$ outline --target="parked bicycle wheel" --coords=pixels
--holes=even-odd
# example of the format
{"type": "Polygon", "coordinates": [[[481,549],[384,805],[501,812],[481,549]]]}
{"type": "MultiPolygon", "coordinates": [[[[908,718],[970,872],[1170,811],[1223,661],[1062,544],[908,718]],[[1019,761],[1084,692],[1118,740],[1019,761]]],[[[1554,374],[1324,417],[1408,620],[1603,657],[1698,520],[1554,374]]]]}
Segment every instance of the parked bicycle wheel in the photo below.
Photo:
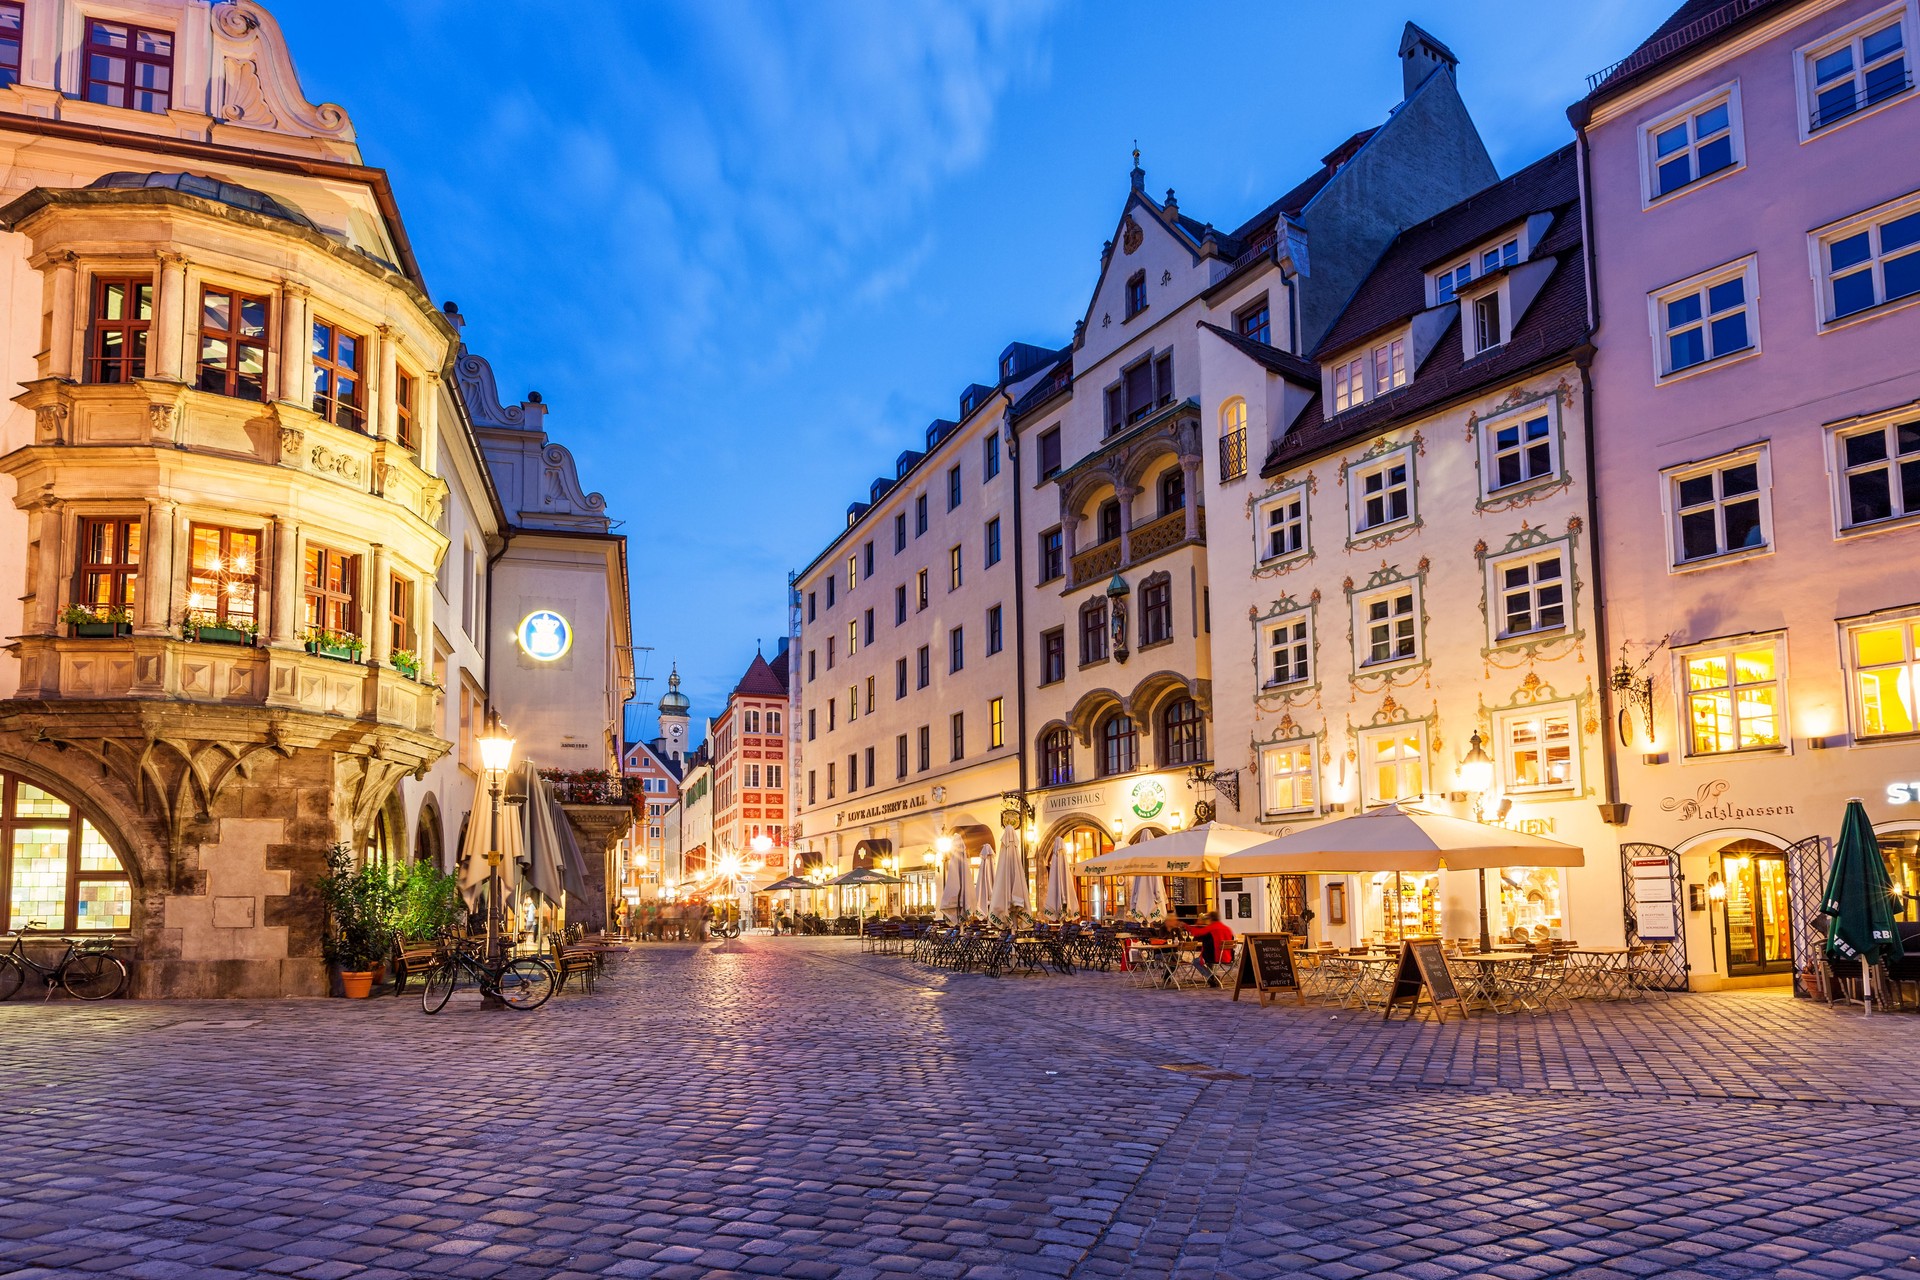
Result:
{"type": "Polygon", "coordinates": [[[9,999],[21,989],[26,979],[25,965],[15,956],[0,956],[0,1000],[9,999]]]}
{"type": "Polygon", "coordinates": [[[457,981],[457,969],[451,964],[435,964],[426,972],[422,993],[422,1007],[426,1014],[436,1013],[448,1003],[457,981]]]}
{"type": "Polygon", "coordinates": [[[521,958],[510,962],[502,972],[499,981],[499,995],[504,1003],[517,1010],[530,1010],[538,1007],[549,999],[555,990],[556,981],[553,969],[542,960],[534,958],[521,958]]]}
{"type": "Polygon", "coordinates": [[[61,983],[70,995],[83,1000],[104,1000],[117,994],[123,989],[128,977],[127,967],[117,957],[101,952],[84,952],[73,957],[61,972],[61,983]]]}

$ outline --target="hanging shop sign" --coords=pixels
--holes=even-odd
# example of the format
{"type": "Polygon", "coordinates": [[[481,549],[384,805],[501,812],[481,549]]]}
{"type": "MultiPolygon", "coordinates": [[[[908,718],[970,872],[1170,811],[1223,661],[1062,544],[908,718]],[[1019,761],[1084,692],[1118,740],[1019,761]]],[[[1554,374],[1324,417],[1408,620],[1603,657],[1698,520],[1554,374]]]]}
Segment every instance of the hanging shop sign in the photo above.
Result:
{"type": "Polygon", "coordinates": [[[562,615],[552,609],[540,609],[529,613],[521,621],[515,634],[521,648],[528,656],[543,662],[556,660],[569,652],[573,639],[571,625],[562,615]]]}
{"type": "Polygon", "coordinates": [[[1167,789],[1159,779],[1147,778],[1137,782],[1129,789],[1129,802],[1131,811],[1135,817],[1144,821],[1155,818],[1165,809],[1167,801],[1167,789]]]}

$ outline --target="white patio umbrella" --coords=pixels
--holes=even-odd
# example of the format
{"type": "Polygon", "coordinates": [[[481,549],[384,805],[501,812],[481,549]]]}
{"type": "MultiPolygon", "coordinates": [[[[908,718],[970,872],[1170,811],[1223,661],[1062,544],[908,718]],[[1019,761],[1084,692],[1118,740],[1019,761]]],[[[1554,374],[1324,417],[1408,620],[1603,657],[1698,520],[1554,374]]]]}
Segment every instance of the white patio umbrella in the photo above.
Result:
{"type": "Polygon", "coordinates": [[[1214,822],[1120,847],[1078,864],[1074,872],[1080,876],[1143,875],[1198,875],[1216,872],[1221,856],[1250,848],[1272,839],[1266,832],[1214,822]]]}
{"type": "Polygon", "coordinates": [[[991,844],[983,844],[979,850],[979,865],[973,887],[974,895],[970,908],[976,914],[989,915],[1001,910],[1001,906],[996,900],[996,861],[991,844]]]}
{"type": "Polygon", "coordinates": [[[940,901],[940,911],[944,918],[956,921],[962,918],[967,888],[967,861],[962,850],[956,849],[945,857],[942,863],[942,879],[940,901]]]}
{"type": "Polygon", "coordinates": [[[1072,871],[1062,839],[1056,838],[1050,848],[1047,881],[1041,904],[1042,910],[1050,914],[1063,915],[1076,911],[1078,900],[1073,883],[1072,871]]]}
{"type": "Polygon", "coordinates": [[[1003,828],[996,868],[995,901],[999,910],[1006,912],[1015,907],[1025,910],[1030,907],[1031,899],[1019,828],[1015,825],[1003,828]]]}
{"type": "Polygon", "coordinates": [[[1164,915],[1166,903],[1163,878],[1158,875],[1143,875],[1133,877],[1130,888],[1130,908],[1133,914],[1145,919],[1151,919],[1164,915]]]}
{"type": "MultiPolygon", "coordinates": [[[[488,881],[489,867],[487,857],[491,838],[492,799],[489,793],[480,789],[468,819],[460,863],[459,888],[469,910],[477,909],[488,881]]],[[[500,802],[499,831],[500,872],[505,900],[511,903],[524,850],[518,807],[507,805],[503,796],[500,802]]]]}
{"type": "Polygon", "coordinates": [[[1490,944],[1484,869],[1512,867],[1573,867],[1585,865],[1579,846],[1394,804],[1314,827],[1221,858],[1221,875],[1339,874],[1385,872],[1476,871],[1479,885],[1482,948],[1490,944]]]}

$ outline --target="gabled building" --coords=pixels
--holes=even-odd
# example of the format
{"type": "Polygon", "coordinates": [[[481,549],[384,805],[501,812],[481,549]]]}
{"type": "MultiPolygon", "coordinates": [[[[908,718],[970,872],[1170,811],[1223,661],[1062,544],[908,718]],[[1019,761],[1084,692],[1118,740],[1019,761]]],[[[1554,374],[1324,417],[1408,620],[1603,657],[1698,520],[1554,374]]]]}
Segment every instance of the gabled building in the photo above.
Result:
{"type": "MultiPolygon", "coordinates": [[[[1901,892],[1920,892],[1920,604],[1920,362],[1920,97],[1911,74],[1920,16],[1913,3],[1691,0],[1623,61],[1594,75],[1590,94],[1572,109],[1590,198],[1598,353],[1594,365],[1607,657],[1617,665],[1617,693],[1605,721],[1618,736],[1621,798],[1629,807],[1617,843],[1636,890],[1628,905],[1641,938],[1662,940],[1698,985],[1784,981],[1813,964],[1830,843],[1849,797],[1863,797],[1901,892]]],[[[1920,919],[1907,897],[1900,918],[1920,919]]]]}
{"type": "Polygon", "coordinates": [[[648,742],[634,742],[627,747],[621,767],[630,794],[635,794],[637,820],[630,858],[622,869],[620,893],[631,901],[656,898],[667,871],[669,850],[678,851],[677,843],[669,843],[666,816],[679,802],[690,702],[682,692],[676,666],[670,673],[667,693],[661,697],[658,708],[660,734],[648,742]]]}
{"type": "Polygon", "coordinates": [[[703,749],[711,758],[712,826],[706,870],[711,873],[737,867],[743,920],[751,917],[751,887],[781,878],[792,869],[787,812],[787,762],[785,720],[789,710],[789,647],[784,637],[771,662],[758,652],[733,690],[721,715],[709,722],[703,749]]]}
{"type": "MultiPolygon", "coordinates": [[[[1277,833],[1398,800],[1592,846],[1606,843],[1597,803],[1607,798],[1590,513],[1585,279],[1576,157],[1569,146],[1402,232],[1392,241],[1304,364],[1278,362],[1218,327],[1210,391],[1251,404],[1301,404],[1286,429],[1265,439],[1258,481],[1213,546],[1218,625],[1220,766],[1244,771],[1243,818],[1277,833]],[[1492,783],[1473,792],[1463,762],[1477,747],[1491,763],[1492,783]]],[[[1253,928],[1282,927],[1312,906],[1320,936],[1347,944],[1428,934],[1477,938],[1480,888],[1471,874],[1289,878],[1253,928]]],[[[1489,931],[1619,943],[1619,870],[1605,858],[1573,872],[1513,868],[1488,878],[1489,931]]]]}

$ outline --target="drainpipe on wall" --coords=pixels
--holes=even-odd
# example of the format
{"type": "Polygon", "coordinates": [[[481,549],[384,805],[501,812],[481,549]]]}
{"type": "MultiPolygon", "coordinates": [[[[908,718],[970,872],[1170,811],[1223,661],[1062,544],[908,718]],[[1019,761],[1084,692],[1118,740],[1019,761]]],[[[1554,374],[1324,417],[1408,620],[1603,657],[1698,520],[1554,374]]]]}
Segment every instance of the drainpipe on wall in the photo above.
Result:
{"type": "Polygon", "coordinates": [[[508,550],[513,530],[508,525],[502,528],[500,551],[488,556],[485,566],[486,596],[484,607],[484,621],[483,676],[486,691],[485,708],[490,717],[493,711],[491,675],[494,635],[492,630],[493,610],[495,592],[492,577],[495,566],[508,550]]]}

